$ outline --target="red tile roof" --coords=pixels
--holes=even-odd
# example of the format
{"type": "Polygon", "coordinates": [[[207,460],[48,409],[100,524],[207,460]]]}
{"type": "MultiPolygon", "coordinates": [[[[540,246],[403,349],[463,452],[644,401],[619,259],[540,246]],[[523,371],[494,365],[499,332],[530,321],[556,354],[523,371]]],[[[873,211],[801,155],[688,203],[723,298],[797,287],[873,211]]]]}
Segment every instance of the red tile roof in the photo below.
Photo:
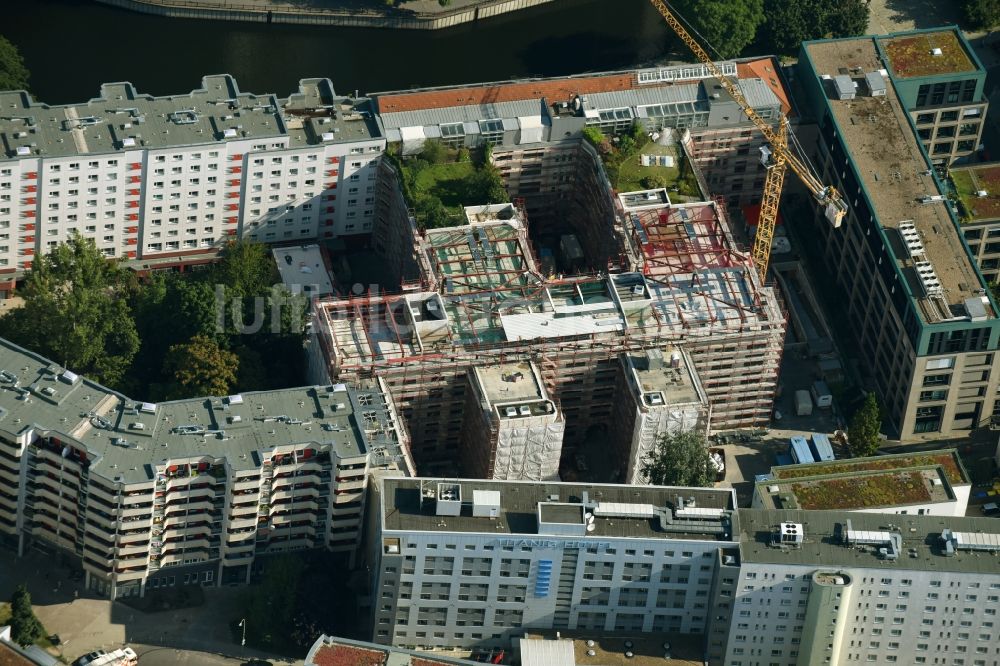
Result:
{"type": "Polygon", "coordinates": [[[638,86],[634,73],[556,79],[448,89],[377,96],[379,113],[398,112],[483,104],[545,98],[550,102],[569,101],[574,95],[625,90],[638,86]]]}
{"type": "Polygon", "coordinates": [[[792,115],[788,92],[783,85],[778,70],[778,63],[772,57],[766,57],[757,60],[738,63],[737,70],[739,78],[758,78],[768,85],[781,102],[783,112],[787,115],[792,115]]]}
{"type": "Polygon", "coordinates": [[[435,660],[416,657],[412,657],[410,662],[411,666],[454,666],[451,664],[435,660]]]}
{"type": "Polygon", "coordinates": [[[24,657],[13,648],[1,642],[0,643],[0,666],[34,666],[35,662],[24,657]]]}
{"type": "Polygon", "coordinates": [[[385,651],[368,649],[342,645],[324,645],[316,653],[313,658],[314,666],[383,666],[388,658],[385,651]]]}

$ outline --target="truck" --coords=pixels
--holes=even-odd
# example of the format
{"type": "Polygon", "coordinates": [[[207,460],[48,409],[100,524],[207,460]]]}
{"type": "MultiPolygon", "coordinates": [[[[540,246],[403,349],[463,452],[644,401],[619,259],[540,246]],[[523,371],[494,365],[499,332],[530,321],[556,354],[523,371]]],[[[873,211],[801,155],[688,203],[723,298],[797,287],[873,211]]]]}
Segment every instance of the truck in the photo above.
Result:
{"type": "Polygon", "coordinates": [[[797,390],[795,393],[795,405],[796,415],[801,416],[807,416],[812,414],[813,403],[809,391],[805,390],[797,390]]]}
{"type": "Polygon", "coordinates": [[[829,438],[826,434],[820,433],[813,433],[810,438],[810,448],[817,462],[825,462],[835,460],[835,455],[829,438]]]}
{"type": "Polygon", "coordinates": [[[827,409],[832,407],[833,397],[828,386],[825,381],[819,380],[814,382],[811,388],[811,395],[817,407],[821,409],[827,409]]]}
{"type": "Polygon", "coordinates": [[[789,450],[789,454],[795,464],[806,464],[816,462],[808,443],[804,437],[800,436],[794,436],[790,438],[789,450]]]}

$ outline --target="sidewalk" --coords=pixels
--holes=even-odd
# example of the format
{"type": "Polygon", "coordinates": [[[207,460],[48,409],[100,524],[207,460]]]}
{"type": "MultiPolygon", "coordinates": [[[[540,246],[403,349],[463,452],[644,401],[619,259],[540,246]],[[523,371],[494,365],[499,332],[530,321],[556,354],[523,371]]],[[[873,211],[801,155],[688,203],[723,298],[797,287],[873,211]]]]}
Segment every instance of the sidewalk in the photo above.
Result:
{"type": "MultiPolygon", "coordinates": [[[[18,559],[10,550],[0,549],[0,599],[9,599],[15,586],[23,582],[27,584],[38,617],[50,634],[58,634],[61,640],[60,648],[68,661],[97,648],[112,649],[126,645],[141,645],[146,652],[166,647],[182,651],[196,651],[243,659],[252,657],[269,660],[273,663],[302,663],[243,647],[231,638],[229,622],[239,616],[239,588],[205,588],[205,604],[195,608],[154,613],[142,613],[122,604],[97,597],[83,588],[83,581],[71,581],[69,569],[61,566],[51,558],[34,552],[18,559]]],[[[180,661],[196,664],[205,661],[190,656],[180,661]]],[[[226,661],[213,660],[213,664],[226,661]]]]}

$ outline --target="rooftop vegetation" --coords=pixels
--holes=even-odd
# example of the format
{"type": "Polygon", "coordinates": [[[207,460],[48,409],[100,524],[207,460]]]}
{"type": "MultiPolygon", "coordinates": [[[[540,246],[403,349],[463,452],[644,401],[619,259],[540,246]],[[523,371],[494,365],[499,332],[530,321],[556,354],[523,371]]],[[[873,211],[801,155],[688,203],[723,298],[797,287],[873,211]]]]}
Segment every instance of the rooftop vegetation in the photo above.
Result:
{"type": "Polygon", "coordinates": [[[970,71],[976,69],[953,31],[942,31],[888,39],[883,44],[895,74],[901,78],[909,78],[970,71]],[[933,49],[941,49],[941,55],[934,55],[933,49]]]}
{"type": "Polygon", "coordinates": [[[964,475],[951,453],[929,453],[898,457],[894,456],[878,456],[833,462],[825,464],[814,464],[782,467],[774,476],[779,479],[791,479],[812,476],[843,474],[854,474],[858,472],[900,469],[904,467],[941,466],[950,483],[955,484],[965,483],[964,475]]]}
{"type": "Polygon", "coordinates": [[[895,474],[883,474],[846,478],[828,479],[792,484],[792,488],[801,509],[835,510],[839,509],[848,510],[863,507],[885,506],[915,504],[929,501],[931,497],[921,473],[914,471],[895,474]]]}
{"type": "Polygon", "coordinates": [[[498,170],[490,161],[490,146],[471,150],[465,148],[451,149],[436,141],[427,140],[418,155],[404,157],[390,153],[390,158],[394,161],[402,176],[402,189],[408,205],[414,212],[418,227],[422,229],[447,227],[465,224],[463,206],[509,202],[509,198],[498,170]]]}
{"type": "Polygon", "coordinates": [[[973,222],[985,220],[1000,219],[1000,164],[981,167],[964,169],[951,172],[950,176],[958,198],[960,219],[964,222],[973,222]],[[986,191],[987,195],[983,197],[978,196],[978,191],[986,191]]]}
{"type": "Polygon", "coordinates": [[[676,144],[667,146],[651,141],[640,124],[636,123],[628,134],[613,139],[606,136],[594,127],[584,129],[584,138],[598,150],[612,186],[618,192],[663,188],[682,195],[700,198],[701,192],[684,151],[676,144]],[[670,156],[674,158],[674,166],[642,166],[642,155],[659,156],[670,156]]]}

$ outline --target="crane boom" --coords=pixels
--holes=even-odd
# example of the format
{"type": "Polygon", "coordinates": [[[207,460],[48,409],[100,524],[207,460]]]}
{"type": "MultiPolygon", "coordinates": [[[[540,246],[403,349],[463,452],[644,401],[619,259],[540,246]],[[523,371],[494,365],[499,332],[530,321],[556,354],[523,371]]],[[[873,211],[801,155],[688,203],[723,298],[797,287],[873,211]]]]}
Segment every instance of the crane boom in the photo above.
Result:
{"type": "Polygon", "coordinates": [[[770,143],[775,156],[796,174],[819,202],[827,207],[826,216],[835,227],[839,226],[841,220],[846,212],[846,205],[837,190],[831,186],[825,186],[813,173],[811,168],[789,149],[783,132],[776,132],[767,121],[758,114],[748,102],[737,84],[718,67],[707,52],[687,31],[664,0],[649,0],[673,30],[707,68],[740,107],[743,112],[770,143]]]}

